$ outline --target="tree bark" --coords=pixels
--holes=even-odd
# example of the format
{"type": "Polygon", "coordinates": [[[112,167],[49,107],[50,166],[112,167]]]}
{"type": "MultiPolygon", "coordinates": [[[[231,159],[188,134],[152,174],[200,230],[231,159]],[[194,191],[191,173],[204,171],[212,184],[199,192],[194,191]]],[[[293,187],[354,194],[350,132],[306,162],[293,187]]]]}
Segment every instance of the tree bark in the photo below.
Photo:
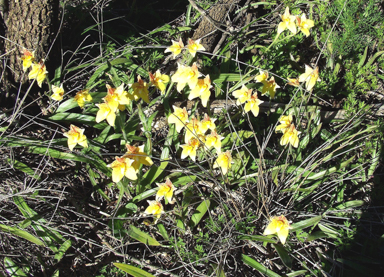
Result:
{"type": "Polygon", "coordinates": [[[51,58],[55,53],[48,53],[57,31],[58,21],[58,14],[59,0],[0,0],[6,2],[3,5],[3,21],[5,28],[4,32],[6,39],[3,43],[2,56],[2,61],[0,67],[1,84],[1,88],[8,92],[11,89],[17,87],[19,83],[25,83],[28,75],[23,73],[21,58],[23,52],[23,48],[35,52],[36,63],[43,59],[47,59],[46,64],[49,64],[47,53],[51,58]]]}

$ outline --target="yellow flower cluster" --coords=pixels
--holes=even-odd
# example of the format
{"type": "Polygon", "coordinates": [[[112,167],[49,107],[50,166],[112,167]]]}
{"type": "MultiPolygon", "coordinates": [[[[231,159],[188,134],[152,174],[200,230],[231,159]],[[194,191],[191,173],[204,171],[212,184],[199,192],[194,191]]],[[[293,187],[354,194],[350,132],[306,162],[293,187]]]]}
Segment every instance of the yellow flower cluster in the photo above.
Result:
{"type": "MultiPolygon", "coordinates": [[[[186,48],[194,58],[198,50],[199,51],[203,51],[206,49],[200,43],[200,39],[196,40],[192,40],[190,37],[188,40],[188,44],[186,48]]],[[[172,40],[172,44],[170,47],[166,48],[165,53],[170,52],[172,53],[173,58],[175,58],[181,53],[184,48],[184,44],[180,38],[178,42],[172,40]]]]}
{"type": "Polygon", "coordinates": [[[265,101],[258,99],[257,92],[252,95],[252,89],[248,89],[244,84],[241,89],[237,90],[232,93],[235,98],[237,98],[237,105],[241,104],[246,103],[244,107],[244,113],[249,113],[247,112],[252,111],[253,115],[257,117],[259,113],[259,105],[265,101]]]}
{"type": "Polygon", "coordinates": [[[284,134],[281,138],[280,143],[282,146],[287,145],[289,142],[293,147],[297,148],[299,143],[299,139],[298,136],[300,132],[297,131],[293,122],[293,118],[291,114],[287,116],[282,116],[279,120],[281,124],[276,127],[276,132],[280,131],[284,134]]]}
{"type": "Polygon", "coordinates": [[[22,67],[23,65],[23,71],[26,72],[28,68],[32,67],[32,68],[28,75],[29,80],[35,79],[40,87],[42,87],[42,83],[45,79],[48,72],[45,67],[44,60],[42,60],[38,63],[35,62],[35,60],[34,51],[30,52],[29,50],[25,49],[23,49],[23,56],[20,58],[23,62],[22,67]]]}
{"type": "Polygon", "coordinates": [[[305,14],[302,14],[301,17],[291,15],[289,11],[289,7],[286,7],[285,13],[282,15],[280,15],[282,21],[278,26],[278,34],[282,33],[284,30],[288,29],[294,34],[298,33],[297,32],[297,27],[301,31],[308,37],[310,34],[310,29],[315,26],[314,25],[314,21],[309,19],[307,19],[305,14]]]}
{"type": "Polygon", "coordinates": [[[108,167],[112,168],[112,181],[116,183],[120,181],[124,176],[131,180],[137,180],[137,174],[141,165],[142,164],[148,166],[152,166],[153,162],[149,156],[144,152],[144,145],[138,147],[127,144],[127,152],[121,157],[115,157],[115,161],[108,165],[108,167]]]}
{"type": "Polygon", "coordinates": [[[175,188],[173,184],[170,180],[168,177],[165,182],[166,183],[156,183],[159,188],[156,195],[156,200],[154,201],[148,200],[149,205],[144,212],[144,214],[148,214],[149,215],[151,214],[157,218],[156,221],[160,218],[162,213],[164,213],[164,209],[163,206],[160,201],[164,198],[165,199],[166,199],[168,203],[173,204],[174,201],[172,201],[173,194],[175,190],[175,188]]]}
{"type": "Polygon", "coordinates": [[[67,144],[68,142],[68,147],[72,152],[76,145],[78,144],[86,148],[88,147],[87,139],[85,135],[83,134],[85,130],[86,129],[82,129],[76,126],[71,124],[70,126],[70,130],[69,131],[64,133],[63,135],[68,138],[67,144]]]}
{"type": "Polygon", "coordinates": [[[95,105],[99,107],[96,117],[96,122],[98,123],[106,119],[110,126],[114,126],[116,117],[116,113],[118,110],[123,111],[125,110],[125,105],[129,104],[132,98],[132,96],[126,91],[124,91],[124,84],[119,85],[121,86],[114,88],[110,87],[112,86],[106,85],[108,91],[106,97],[103,98],[104,103],[95,105]]]}

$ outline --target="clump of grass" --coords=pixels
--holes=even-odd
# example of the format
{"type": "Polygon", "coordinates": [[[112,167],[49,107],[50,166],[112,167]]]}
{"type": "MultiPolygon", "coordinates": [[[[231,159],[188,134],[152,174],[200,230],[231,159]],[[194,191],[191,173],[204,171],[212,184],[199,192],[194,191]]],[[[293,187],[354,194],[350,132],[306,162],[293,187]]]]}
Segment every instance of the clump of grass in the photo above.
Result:
{"type": "MultiPolygon", "coordinates": [[[[343,252],[350,250],[359,231],[358,225],[367,204],[363,194],[380,161],[383,120],[375,118],[374,111],[350,91],[358,85],[361,92],[369,88],[347,74],[343,75],[350,89],[344,110],[324,111],[323,89],[332,86],[341,72],[326,70],[326,58],[322,50],[307,46],[332,41],[334,36],[322,41],[325,35],[335,31],[318,21],[317,10],[324,12],[325,4],[317,4],[317,9],[294,5],[289,1],[290,13],[267,5],[253,24],[261,24],[261,19],[268,20],[268,30],[258,32],[253,41],[262,56],[251,56],[246,25],[224,45],[218,55],[207,54],[199,41],[186,40],[188,28],[166,25],[141,36],[129,35],[126,39],[128,43],[120,47],[113,41],[95,46],[101,54],[89,60],[79,47],[65,65],[57,69],[54,80],[43,79],[42,88],[48,104],[48,115],[31,116],[21,108],[10,124],[3,120],[0,141],[3,149],[14,149],[16,156],[9,155],[5,167],[19,170],[26,175],[6,174],[12,180],[23,177],[4,186],[2,208],[9,211],[1,220],[4,250],[23,253],[16,243],[22,240],[36,256],[12,257],[2,260],[6,274],[37,275],[40,269],[50,276],[74,273],[86,276],[92,267],[92,275],[112,274],[190,276],[211,275],[228,276],[335,275],[354,265],[343,258],[343,252]],[[298,29],[302,13],[315,22],[308,35],[298,29]],[[287,29],[282,31],[280,15],[285,14],[287,29]],[[62,84],[65,93],[52,92],[62,84]],[[242,38],[235,47],[229,47],[237,38],[242,38]],[[46,132],[31,131],[38,126],[46,132]],[[21,136],[22,128],[30,131],[21,136]]],[[[357,70],[369,72],[376,58],[367,62],[363,58],[357,70]]],[[[344,21],[349,22],[336,1],[334,5],[344,21]]],[[[350,70],[348,60],[340,59],[341,66],[350,70]]]]}

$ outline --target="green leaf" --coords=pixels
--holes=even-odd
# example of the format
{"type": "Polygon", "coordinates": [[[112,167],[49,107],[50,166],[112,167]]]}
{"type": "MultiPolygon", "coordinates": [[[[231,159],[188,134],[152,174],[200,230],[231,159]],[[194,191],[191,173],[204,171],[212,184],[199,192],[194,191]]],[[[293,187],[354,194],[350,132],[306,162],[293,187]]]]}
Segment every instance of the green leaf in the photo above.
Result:
{"type": "Polygon", "coordinates": [[[316,216],[299,222],[297,222],[291,225],[291,232],[301,230],[310,226],[312,226],[318,223],[322,218],[321,214],[320,216],[316,216]]]}
{"type": "Polygon", "coordinates": [[[242,254],[242,261],[246,264],[257,270],[261,273],[264,274],[269,277],[279,277],[281,276],[272,271],[266,268],[262,265],[252,258],[246,255],[242,254]]]}
{"type": "Polygon", "coordinates": [[[276,243],[276,240],[263,236],[257,235],[242,235],[237,237],[240,240],[247,240],[258,241],[270,243],[276,243]]]}
{"type": "Polygon", "coordinates": [[[59,272],[60,272],[58,268],[52,275],[51,277],[59,277],[59,272]]]}
{"type": "Polygon", "coordinates": [[[167,232],[163,224],[159,223],[158,225],[157,223],[157,227],[160,233],[163,237],[165,240],[169,241],[169,237],[167,232]]]}
{"type": "MultiPolygon", "coordinates": [[[[62,102],[56,111],[56,113],[63,113],[74,108],[75,108],[79,107],[77,103],[74,98],[71,98],[67,100],[63,102],[62,102]]],[[[92,97],[92,101],[93,103],[97,103],[101,102],[101,99],[106,96],[106,92],[96,92],[94,93],[90,93],[90,94],[92,97]]]]}
{"type": "Polygon", "coordinates": [[[285,266],[289,268],[292,268],[292,258],[290,257],[288,252],[284,246],[280,244],[273,244],[273,245],[282,261],[285,266]]]}
{"type": "Polygon", "coordinates": [[[155,276],[139,268],[129,265],[121,263],[113,263],[113,265],[127,273],[135,277],[155,277],[155,276]]]}
{"type": "Polygon", "coordinates": [[[156,194],[156,193],[158,190],[158,188],[155,188],[148,190],[138,195],[132,199],[132,202],[136,203],[141,201],[147,198],[152,196],[152,195],[156,194]]]}
{"type": "Polygon", "coordinates": [[[308,271],[306,270],[300,270],[298,271],[297,271],[285,274],[287,275],[287,277],[303,276],[307,276],[304,274],[308,271]]]}
{"type": "Polygon", "coordinates": [[[27,232],[16,227],[7,226],[2,224],[0,224],[0,229],[4,232],[8,232],[12,234],[13,235],[20,237],[38,245],[44,245],[44,243],[39,239],[27,232]]]}
{"type": "Polygon", "coordinates": [[[328,234],[322,231],[317,231],[315,232],[311,232],[313,233],[309,234],[306,240],[308,242],[318,239],[322,238],[329,237],[328,234]]]}
{"type": "Polygon", "coordinates": [[[128,230],[128,235],[132,238],[143,243],[147,245],[158,246],[162,245],[158,242],[158,241],[148,234],[144,232],[132,225],[131,224],[129,231],[128,230]]]}
{"type": "Polygon", "coordinates": [[[75,124],[82,124],[91,126],[98,129],[105,129],[108,125],[106,122],[98,123],[95,120],[95,116],[86,115],[82,114],[72,113],[62,112],[64,113],[57,113],[47,118],[50,120],[57,122],[65,122],[75,124]]]}
{"type": "Polygon", "coordinates": [[[331,227],[325,224],[320,224],[319,222],[318,226],[320,229],[322,231],[330,237],[332,238],[336,238],[340,236],[340,233],[338,231],[331,227]]]}
{"type": "Polygon", "coordinates": [[[210,200],[204,200],[196,209],[192,216],[190,221],[189,224],[193,230],[194,227],[196,227],[203,217],[208,210],[210,205],[210,200]]]}
{"type": "Polygon", "coordinates": [[[58,262],[63,258],[66,251],[71,247],[72,243],[70,239],[69,239],[65,241],[59,248],[56,254],[55,253],[54,259],[58,262]]]}
{"type": "Polygon", "coordinates": [[[22,270],[22,268],[16,265],[11,258],[5,257],[4,260],[4,265],[5,269],[9,276],[16,277],[27,277],[26,273],[22,270]]]}
{"type": "Polygon", "coordinates": [[[13,164],[11,160],[11,159],[8,158],[7,161],[8,163],[12,164],[13,167],[14,168],[23,172],[39,181],[41,180],[41,177],[36,174],[34,170],[29,167],[25,164],[19,161],[15,160],[14,159],[13,164]]]}
{"type": "Polygon", "coordinates": [[[368,50],[368,46],[366,46],[364,53],[361,58],[358,64],[358,68],[361,68],[363,66],[366,59],[368,50]]]}
{"type": "Polygon", "coordinates": [[[365,202],[362,200],[353,200],[341,204],[337,206],[333,209],[331,210],[339,210],[350,209],[362,206],[365,202]]]}

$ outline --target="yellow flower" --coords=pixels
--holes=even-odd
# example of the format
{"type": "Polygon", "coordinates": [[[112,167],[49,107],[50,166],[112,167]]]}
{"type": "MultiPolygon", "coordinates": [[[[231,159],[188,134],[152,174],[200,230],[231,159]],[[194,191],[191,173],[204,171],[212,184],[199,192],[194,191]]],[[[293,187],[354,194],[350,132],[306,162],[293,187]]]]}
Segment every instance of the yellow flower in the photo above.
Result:
{"type": "Polygon", "coordinates": [[[32,68],[28,76],[29,80],[34,79],[36,79],[37,83],[38,83],[39,87],[42,87],[42,83],[45,79],[48,72],[46,69],[44,62],[45,61],[40,61],[40,63],[32,63],[32,68]]]}
{"type": "Polygon", "coordinates": [[[316,81],[318,82],[322,80],[319,77],[319,70],[317,66],[315,69],[312,69],[309,65],[305,65],[305,73],[301,74],[299,77],[299,82],[306,82],[306,89],[309,91],[311,91],[316,83],[316,81]]]}
{"type": "Polygon", "coordinates": [[[52,93],[51,98],[57,101],[61,101],[63,99],[64,91],[63,86],[61,83],[60,87],[53,85],[52,86],[53,95],[52,93]]]}
{"type": "Polygon", "coordinates": [[[96,119],[97,124],[105,119],[106,119],[109,125],[113,127],[114,127],[115,124],[116,114],[110,107],[108,104],[109,103],[103,103],[101,104],[97,104],[95,105],[99,107],[99,111],[97,112],[96,119]]]}
{"type": "Polygon", "coordinates": [[[203,107],[206,107],[211,94],[210,89],[212,87],[211,85],[210,76],[208,75],[203,79],[198,79],[198,81],[196,85],[191,91],[189,95],[188,99],[191,100],[197,97],[200,97],[202,102],[203,107]]]}
{"type": "Polygon", "coordinates": [[[215,148],[218,154],[221,153],[221,149],[222,143],[221,145],[221,140],[225,138],[218,134],[217,133],[216,131],[212,131],[210,134],[205,137],[205,144],[208,148],[213,147],[215,148]]]}
{"type": "Polygon", "coordinates": [[[170,80],[170,78],[168,75],[160,73],[160,70],[157,70],[154,76],[150,71],[149,74],[151,84],[157,88],[161,91],[161,94],[164,94],[166,87],[170,80]]]}
{"type": "Polygon", "coordinates": [[[131,87],[133,90],[134,91],[133,96],[135,101],[139,100],[141,98],[147,103],[149,103],[149,92],[148,90],[149,84],[148,84],[141,79],[140,75],[139,74],[137,78],[138,82],[132,84],[131,87]]]}
{"type": "Polygon", "coordinates": [[[189,39],[187,48],[190,53],[194,58],[196,54],[196,51],[203,51],[206,49],[200,43],[200,39],[199,39],[195,41],[191,39],[189,39]]]}
{"type": "Polygon", "coordinates": [[[138,146],[140,147],[133,146],[126,144],[127,151],[125,155],[123,156],[133,160],[132,167],[138,172],[141,163],[142,164],[148,166],[149,166],[153,165],[153,161],[151,159],[144,151],[144,145],[138,146]]]}
{"type": "Polygon", "coordinates": [[[176,106],[173,106],[174,111],[168,118],[168,123],[171,124],[175,124],[176,129],[179,134],[180,132],[187,122],[189,122],[188,115],[188,113],[185,107],[182,109],[176,106]]]}
{"type": "Polygon", "coordinates": [[[244,107],[244,112],[247,113],[250,111],[252,111],[253,115],[256,117],[258,116],[259,112],[259,105],[265,101],[258,100],[257,93],[256,93],[252,95],[250,99],[247,100],[247,102],[244,107]]]}
{"type": "Polygon", "coordinates": [[[214,122],[217,120],[215,119],[211,119],[205,112],[204,117],[205,118],[201,121],[200,130],[201,128],[201,133],[205,133],[208,130],[214,131],[216,128],[216,126],[214,122]]]}
{"type": "Polygon", "coordinates": [[[86,148],[88,147],[87,139],[85,135],[83,134],[85,129],[82,129],[74,125],[70,125],[70,129],[69,131],[64,133],[63,135],[68,138],[68,147],[72,152],[75,147],[78,144],[86,148]]]}
{"type": "Polygon", "coordinates": [[[151,214],[157,217],[158,220],[160,218],[162,213],[164,213],[164,211],[163,207],[161,203],[157,201],[152,201],[148,200],[149,205],[145,211],[144,210],[144,214],[151,214]]]}
{"type": "Polygon", "coordinates": [[[237,98],[237,105],[243,104],[245,102],[250,99],[252,93],[252,89],[248,89],[245,85],[242,85],[242,88],[239,90],[237,90],[232,93],[235,98],[237,98]]]}
{"type": "Polygon", "coordinates": [[[284,217],[286,216],[281,215],[281,216],[272,217],[270,222],[266,228],[263,234],[264,235],[268,235],[277,234],[282,244],[285,244],[287,238],[289,233],[290,226],[288,220],[284,217]]]}
{"type": "Polygon", "coordinates": [[[288,83],[287,84],[292,86],[299,87],[300,85],[300,84],[298,79],[296,79],[286,78],[288,79],[288,83]]]}
{"type": "Polygon", "coordinates": [[[297,31],[295,23],[295,16],[290,15],[289,8],[290,7],[286,7],[285,13],[282,15],[280,15],[282,20],[282,21],[278,26],[278,34],[282,33],[284,30],[288,28],[293,34],[296,34],[297,31]]]}
{"type": "Polygon", "coordinates": [[[213,166],[213,168],[215,168],[220,167],[222,171],[223,175],[226,175],[228,171],[231,167],[232,159],[230,151],[226,151],[225,153],[220,153],[213,166]]]}
{"type": "Polygon", "coordinates": [[[280,143],[281,146],[287,145],[289,142],[293,147],[297,148],[299,143],[299,139],[298,136],[299,132],[296,129],[294,124],[292,123],[288,129],[286,130],[281,138],[280,143]]]}
{"type": "Polygon", "coordinates": [[[116,183],[117,183],[122,180],[124,176],[131,180],[136,180],[137,178],[136,172],[132,165],[134,161],[128,158],[123,156],[124,157],[115,157],[115,161],[108,165],[107,166],[111,168],[112,168],[112,181],[116,183]]]}
{"type": "Polygon", "coordinates": [[[130,100],[130,96],[127,91],[124,91],[124,84],[122,83],[119,87],[115,88],[113,88],[109,85],[107,84],[106,86],[108,91],[107,92],[107,96],[102,99],[108,104],[111,109],[115,112],[116,112],[118,108],[119,110],[124,111],[125,109],[125,105],[126,105],[130,104],[131,98],[130,100]]]}
{"type": "Polygon", "coordinates": [[[256,76],[255,77],[256,83],[259,82],[263,82],[267,80],[268,78],[268,71],[259,70],[260,74],[256,76]]]}
{"type": "Polygon", "coordinates": [[[83,108],[85,104],[85,102],[89,102],[92,101],[92,97],[89,93],[89,90],[85,89],[85,90],[78,91],[74,98],[75,100],[81,108],[83,108]]]}
{"type": "Polygon", "coordinates": [[[195,118],[193,117],[190,121],[190,122],[186,124],[185,142],[187,142],[192,138],[196,137],[199,135],[203,135],[203,133],[201,129],[201,122],[200,122],[195,118]]]}
{"type": "Polygon", "coordinates": [[[281,124],[277,126],[275,131],[282,131],[284,133],[289,129],[291,124],[292,124],[293,120],[293,116],[291,115],[287,115],[289,116],[281,116],[281,119],[280,117],[279,121],[281,124]]]}
{"type": "Polygon", "coordinates": [[[187,83],[191,89],[194,89],[198,82],[199,73],[198,70],[196,63],[194,63],[191,67],[178,64],[178,68],[174,75],[171,78],[173,82],[177,82],[177,88],[178,92],[181,92],[184,88],[187,83]]]}
{"type": "Polygon", "coordinates": [[[165,50],[164,53],[171,52],[173,56],[174,59],[179,55],[184,47],[184,45],[180,37],[179,42],[177,42],[172,40],[172,45],[165,50]]]}
{"type": "Polygon", "coordinates": [[[172,183],[169,178],[167,178],[165,183],[160,183],[162,184],[157,183],[157,185],[159,188],[156,195],[156,201],[160,201],[164,196],[165,200],[166,198],[169,204],[170,202],[171,204],[173,193],[175,189],[174,185],[172,183]]]}
{"type": "Polygon", "coordinates": [[[310,28],[314,27],[314,21],[309,19],[306,19],[306,15],[302,13],[301,18],[298,16],[296,16],[297,24],[298,28],[306,35],[307,38],[310,34],[310,31],[309,33],[310,28]]]}
{"type": "Polygon", "coordinates": [[[268,81],[264,81],[263,84],[264,84],[262,88],[262,95],[267,94],[265,93],[269,92],[270,98],[273,99],[274,99],[276,91],[277,88],[281,88],[280,87],[275,81],[274,77],[272,76],[268,81]]]}
{"type": "Polygon", "coordinates": [[[198,138],[192,137],[188,142],[188,144],[181,145],[179,146],[183,148],[183,150],[181,154],[181,159],[183,159],[189,156],[194,162],[196,159],[196,152],[199,146],[200,146],[200,142],[198,138]]]}
{"type": "Polygon", "coordinates": [[[31,66],[33,61],[34,61],[35,57],[34,56],[34,52],[35,51],[31,52],[26,49],[23,49],[23,57],[22,55],[21,59],[23,62],[23,70],[25,73],[27,69],[31,66]]]}

